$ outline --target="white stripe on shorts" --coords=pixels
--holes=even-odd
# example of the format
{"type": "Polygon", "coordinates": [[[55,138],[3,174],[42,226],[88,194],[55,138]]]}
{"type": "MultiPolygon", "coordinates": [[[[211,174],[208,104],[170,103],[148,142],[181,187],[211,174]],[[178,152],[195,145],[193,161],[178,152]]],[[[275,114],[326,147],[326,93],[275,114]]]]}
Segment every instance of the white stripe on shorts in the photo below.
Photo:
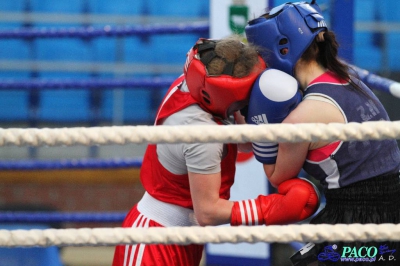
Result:
{"type": "MultiPolygon", "coordinates": [[[[129,253],[129,247],[131,246],[127,245],[125,247],[124,257],[124,261],[123,265],[126,266],[127,264],[128,257],[129,253]]],[[[132,227],[132,228],[137,227],[138,222],[140,221],[143,216],[141,213],[136,219],[133,224],[132,227]]]]}
{"type": "MultiPolygon", "coordinates": [[[[137,258],[135,266],[140,266],[142,261],[143,255],[145,248],[146,244],[139,244],[139,249],[137,258]]],[[[146,219],[144,226],[141,227],[145,228],[149,228],[149,223],[150,219],[146,219]]]]}

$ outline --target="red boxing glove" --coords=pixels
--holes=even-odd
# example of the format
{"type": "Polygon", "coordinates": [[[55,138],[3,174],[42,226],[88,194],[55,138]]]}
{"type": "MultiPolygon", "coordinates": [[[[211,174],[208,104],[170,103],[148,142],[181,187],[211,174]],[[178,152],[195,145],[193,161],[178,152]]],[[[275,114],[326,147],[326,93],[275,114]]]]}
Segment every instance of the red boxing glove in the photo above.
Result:
{"type": "Polygon", "coordinates": [[[261,195],[254,199],[238,201],[234,203],[231,216],[231,225],[278,225],[287,224],[301,221],[311,216],[319,208],[319,196],[318,191],[314,185],[309,181],[298,178],[294,178],[281,183],[278,188],[278,193],[265,196],[261,195]]]}

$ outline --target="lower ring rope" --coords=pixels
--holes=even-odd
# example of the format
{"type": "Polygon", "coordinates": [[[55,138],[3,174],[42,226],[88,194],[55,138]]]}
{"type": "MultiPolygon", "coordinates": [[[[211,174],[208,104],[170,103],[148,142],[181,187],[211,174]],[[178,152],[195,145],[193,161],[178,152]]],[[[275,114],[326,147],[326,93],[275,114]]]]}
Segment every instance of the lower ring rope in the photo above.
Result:
{"type": "Polygon", "coordinates": [[[13,230],[0,230],[0,247],[33,247],[64,246],[106,246],[122,244],[137,244],[141,243],[150,244],[184,244],[227,243],[239,243],[244,242],[248,243],[265,242],[289,243],[294,241],[320,243],[326,241],[337,241],[352,242],[357,240],[364,241],[400,241],[400,224],[353,224],[347,225],[343,224],[331,225],[324,224],[318,225],[303,224],[303,225],[270,226],[212,227],[172,227],[164,228],[160,227],[146,228],[96,228],[92,229],[86,228],[77,229],[13,230]]]}

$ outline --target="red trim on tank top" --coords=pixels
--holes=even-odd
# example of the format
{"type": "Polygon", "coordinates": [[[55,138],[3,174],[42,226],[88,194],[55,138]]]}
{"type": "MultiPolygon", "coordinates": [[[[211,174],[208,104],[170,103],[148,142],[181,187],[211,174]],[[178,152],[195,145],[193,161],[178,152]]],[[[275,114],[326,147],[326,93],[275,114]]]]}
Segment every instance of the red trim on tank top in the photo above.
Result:
{"type": "Polygon", "coordinates": [[[342,141],[338,141],[334,142],[325,146],[312,150],[309,151],[306,159],[314,162],[319,162],[324,160],[330,157],[330,156],[337,148],[341,142],[342,141]]]}
{"type": "Polygon", "coordinates": [[[340,84],[346,84],[349,82],[345,80],[342,80],[335,74],[329,71],[327,71],[310,82],[309,86],[313,85],[317,83],[321,83],[340,84]]]}

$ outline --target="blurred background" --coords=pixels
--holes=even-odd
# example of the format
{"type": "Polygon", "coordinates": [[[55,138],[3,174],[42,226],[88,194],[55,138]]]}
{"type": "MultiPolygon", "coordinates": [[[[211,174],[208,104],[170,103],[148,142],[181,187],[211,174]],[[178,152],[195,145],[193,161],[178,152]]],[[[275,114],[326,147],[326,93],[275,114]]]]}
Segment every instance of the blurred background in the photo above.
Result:
{"type": "MultiPolygon", "coordinates": [[[[156,110],[170,82],[181,74],[186,57],[186,53],[199,37],[210,37],[210,0],[168,0],[164,1],[148,0],[0,0],[0,128],[45,128],[138,125],[152,125],[156,110]],[[170,27],[181,27],[180,30],[162,32],[170,27]],[[133,81],[138,82],[131,86],[126,84],[133,81]],[[162,33],[153,33],[160,28],[162,33]],[[100,86],[95,80],[103,82],[100,86]]],[[[128,211],[142,196],[143,190],[139,182],[139,168],[130,166],[125,167],[93,169],[86,167],[70,169],[59,167],[34,167],[40,163],[47,164],[77,160],[140,159],[145,149],[145,144],[120,145],[56,147],[22,147],[6,146],[0,147],[0,210],[86,211],[128,211]],[[11,169],[7,166],[14,163],[18,166],[11,169]]],[[[348,39],[340,40],[347,59],[358,67],[395,81],[400,81],[400,3],[396,0],[320,0],[319,3],[329,24],[340,23],[350,12],[354,22],[341,26],[343,32],[351,33],[348,39]]],[[[44,265],[111,265],[113,247],[53,249],[54,263],[44,265]]],[[[380,91],[375,91],[387,109],[392,120],[400,120],[400,100],[394,96],[380,91]]],[[[274,244],[272,248],[272,265],[287,265],[287,258],[295,250],[289,245],[274,244]]],[[[69,223],[36,225],[55,228],[119,226],[121,223],[69,223]]],[[[8,249],[0,249],[0,265],[21,265],[8,249]]],[[[19,228],[32,225],[2,223],[3,228],[19,228]]],[[[266,5],[276,5],[286,2],[278,0],[266,1],[266,5]]],[[[247,1],[232,1],[232,5],[244,5],[247,1]]],[[[21,250],[16,249],[14,254],[20,254],[21,250]]]]}

